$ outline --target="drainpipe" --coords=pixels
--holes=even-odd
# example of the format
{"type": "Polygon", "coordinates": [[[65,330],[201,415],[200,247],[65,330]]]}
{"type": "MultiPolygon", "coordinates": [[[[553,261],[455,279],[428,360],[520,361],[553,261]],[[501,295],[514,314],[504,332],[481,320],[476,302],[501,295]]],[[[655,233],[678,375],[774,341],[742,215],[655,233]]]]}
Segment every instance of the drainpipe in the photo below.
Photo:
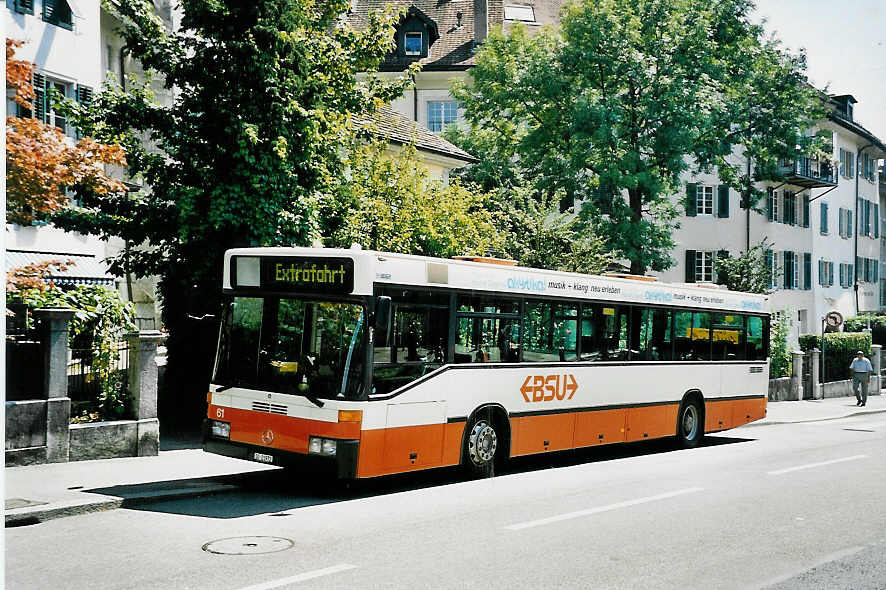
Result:
{"type": "Polygon", "coordinates": [[[750,221],[751,217],[750,212],[750,197],[751,195],[750,190],[751,168],[751,164],[750,157],[746,157],[748,186],[745,204],[746,206],[746,252],[749,252],[750,248],[750,221]]]}
{"type": "Polygon", "coordinates": [[[413,91],[413,106],[414,122],[418,123],[418,102],[416,80],[415,75],[412,75],[413,91]]]}
{"type": "Polygon", "coordinates": [[[856,316],[859,312],[859,301],[858,290],[859,286],[857,277],[859,273],[858,266],[858,240],[859,218],[858,211],[859,189],[859,169],[858,165],[862,152],[874,145],[868,144],[860,149],[856,157],[855,168],[855,221],[854,244],[854,288],[856,308],[856,316]]]}

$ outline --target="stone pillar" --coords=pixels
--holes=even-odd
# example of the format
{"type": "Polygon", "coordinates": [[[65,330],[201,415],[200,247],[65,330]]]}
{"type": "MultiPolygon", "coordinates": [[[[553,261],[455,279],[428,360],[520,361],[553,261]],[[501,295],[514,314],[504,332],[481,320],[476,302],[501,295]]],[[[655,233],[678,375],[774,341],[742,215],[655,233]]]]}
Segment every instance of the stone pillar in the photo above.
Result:
{"type": "Polygon", "coordinates": [[[823,399],[823,392],[822,385],[820,381],[820,374],[821,352],[819,349],[815,348],[810,351],[811,365],[810,369],[812,388],[812,398],[816,400],[823,399]]]}
{"type": "Polygon", "coordinates": [[[134,417],[138,423],[138,456],[157,455],[159,443],[159,423],[157,418],[158,372],[156,361],[157,346],[164,337],[159,331],[144,331],[140,332],[131,332],[126,335],[129,351],[128,379],[134,417]]]}
{"type": "Polygon", "coordinates": [[[68,335],[69,323],[75,312],[68,308],[44,308],[33,311],[41,322],[42,338],[44,350],[44,384],[42,395],[46,402],[46,462],[68,462],[70,438],[69,430],[71,403],[67,395],[68,379],[67,375],[68,349],[68,335]]]}
{"type": "Polygon", "coordinates": [[[882,356],[882,345],[872,345],[871,361],[873,369],[873,374],[869,390],[869,394],[878,395],[880,394],[882,385],[881,380],[882,356]]]}
{"type": "Polygon", "coordinates": [[[791,352],[792,356],[791,390],[787,400],[792,401],[801,401],[803,398],[802,370],[803,364],[803,352],[795,350],[791,352]]]}

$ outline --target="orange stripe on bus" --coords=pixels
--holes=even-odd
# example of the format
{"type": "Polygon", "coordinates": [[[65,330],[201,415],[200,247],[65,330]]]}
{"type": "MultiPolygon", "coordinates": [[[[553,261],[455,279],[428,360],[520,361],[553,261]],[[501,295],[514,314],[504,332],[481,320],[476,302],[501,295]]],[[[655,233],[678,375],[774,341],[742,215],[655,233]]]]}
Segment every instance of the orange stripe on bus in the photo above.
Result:
{"type": "Polygon", "coordinates": [[[343,439],[360,439],[360,423],[354,422],[335,423],[290,417],[262,412],[210,405],[208,414],[210,418],[230,422],[231,426],[230,439],[231,441],[302,453],[307,453],[309,436],[322,436],[343,439]],[[219,409],[223,410],[222,416],[217,413],[219,409]]]}
{"type": "Polygon", "coordinates": [[[358,477],[370,477],[457,464],[460,462],[464,423],[454,423],[401,427],[362,431],[358,462],[358,477]]]}

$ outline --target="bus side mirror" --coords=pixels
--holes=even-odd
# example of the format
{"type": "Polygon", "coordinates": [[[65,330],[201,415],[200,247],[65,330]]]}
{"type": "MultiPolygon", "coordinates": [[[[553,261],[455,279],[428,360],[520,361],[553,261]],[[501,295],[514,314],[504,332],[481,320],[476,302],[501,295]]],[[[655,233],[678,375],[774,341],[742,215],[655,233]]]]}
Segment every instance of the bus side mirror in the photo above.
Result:
{"type": "Polygon", "coordinates": [[[391,310],[391,298],[388,296],[381,296],[377,298],[374,317],[374,327],[385,331],[386,334],[390,318],[391,310]]]}

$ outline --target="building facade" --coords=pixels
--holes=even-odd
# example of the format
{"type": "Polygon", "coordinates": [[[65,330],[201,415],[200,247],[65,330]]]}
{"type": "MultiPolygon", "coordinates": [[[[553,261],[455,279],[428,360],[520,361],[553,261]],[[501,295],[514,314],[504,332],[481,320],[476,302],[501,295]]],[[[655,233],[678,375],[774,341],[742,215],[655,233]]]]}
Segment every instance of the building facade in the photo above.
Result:
{"type": "Polygon", "coordinates": [[[674,235],[677,247],[672,256],[677,264],[657,276],[667,281],[713,283],[717,281],[716,259],[729,254],[737,255],[758,244],[765,244],[765,256],[771,271],[773,293],[770,299],[773,311],[785,311],[791,319],[793,340],[801,334],[820,332],[822,316],[831,311],[838,311],[846,317],[881,309],[880,280],[882,232],[882,205],[877,171],[879,159],[886,158],[886,145],[853,118],[853,105],[857,102],[850,94],[830,97],[831,114],[810,131],[826,139],[833,151],[830,159],[800,158],[796,161],[783,163],[784,182],[761,182],[759,187],[767,196],[752,210],[740,208],[740,195],[720,182],[715,174],[686,176],[686,193],[678,197],[683,214],[674,235]]]}

